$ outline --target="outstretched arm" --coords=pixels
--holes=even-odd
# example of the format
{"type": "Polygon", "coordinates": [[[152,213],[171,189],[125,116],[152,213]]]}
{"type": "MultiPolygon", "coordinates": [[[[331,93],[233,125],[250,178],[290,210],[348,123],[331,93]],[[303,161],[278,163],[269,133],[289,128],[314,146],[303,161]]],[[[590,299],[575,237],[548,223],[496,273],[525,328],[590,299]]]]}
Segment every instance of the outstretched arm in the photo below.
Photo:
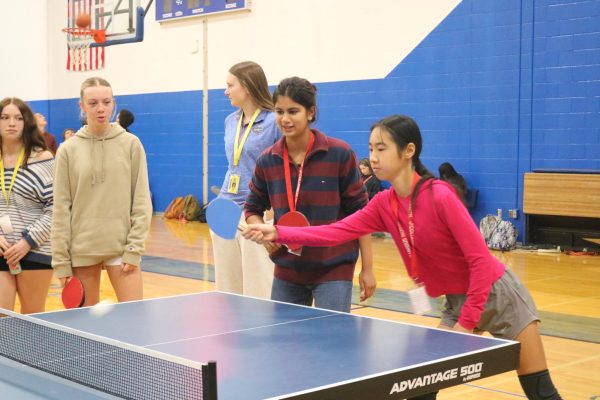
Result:
{"type": "Polygon", "coordinates": [[[257,225],[249,225],[243,236],[260,244],[264,241],[274,241],[280,243],[289,243],[317,247],[326,247],[341,244],[358,238],[372,232],[381,232],[388,231],[379,212],[379,208],[386,205],[387,197],[378,195],[362,209],[343,219],[332,224],[306,227],[300,227],[257,225]]]}
{"type": "MultiPolygon", "coordinates": [[[[278,250],[282,245],[275,243],[273,241],[263,240],[259,241],[253,240],[256,242],[263,245],[269,254],[270,254],[278,250]]],[[[256,215],[252,215],[247,218],[246,222],[254,226],[258,225],[261,226],[263,225],[267,227],[273,227],[273,225],[265,224],[263,217],[256,215]]],[[[246,239],[250,239],[247,236],[246,239]]],[[[248,231],[248,229],[245,230],[248,231]]]]}
{"type": "Polygon", "coordinates": [[[257,243],[262,244],[266,242],[274,242],[278,237],[277,230],[274,225],[249,223],[253,221],[248,220],[249,224],[243,233],[244,238],[253,241],[257,243]]]}

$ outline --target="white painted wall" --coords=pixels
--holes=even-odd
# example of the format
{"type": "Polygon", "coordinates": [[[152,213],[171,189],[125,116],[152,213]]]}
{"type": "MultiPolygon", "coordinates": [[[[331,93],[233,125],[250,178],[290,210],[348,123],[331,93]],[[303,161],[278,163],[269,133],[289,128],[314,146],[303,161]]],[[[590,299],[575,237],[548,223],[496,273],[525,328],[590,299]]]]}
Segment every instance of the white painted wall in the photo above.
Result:
{"type": "MultiPolygon", "coordinates": [[[[209,18],[208,32],[209,52],[209,89],[224,87],[225,73],[232,64],[244,60],[252,60],[262,64],[272,85],[287,76],[296,75],[318,82],[380,78],[388,74],[461,0],[380,0],[376,2],[357,0],[252,0],[252,12],[218,15],[209,18]]],[[[78,97],[79,84],[87,77],[99,75],[109,80],[117,94],[134,94],[202,89],[202,18],[190,19],[160,24],[154,20],[155,10],[153,4],[145,20],[145,37],[142,43],[106,47],[106,66],[102,71],[74,72],[66,70],[66,37],[61,30],[67,23],[66,0],[46,0],[25,0],[1,0],[3,11],[0,16],[0,29],[13,39],[0,42],[3,61],[6,54],[15,55],[8,63],[0,63],[0,85],[4,91],[30,100],[78,97]],[[23,24],[25,20],[33,22],[27,24],[27,36],[23,24]],[[35,1],[39,8],[31,9],[31,3],[35,1]]],[[[144,6],[148,0],[141,0],[144,6]]]]}
{"type": "Polygon", "coordinates": [[[17,97],[28,100],[44,100],[49,98],[48,83],[49,70],[48,65],[47,12],[47,0],[0,0],[0,98],[9,97],[17,97]]]}

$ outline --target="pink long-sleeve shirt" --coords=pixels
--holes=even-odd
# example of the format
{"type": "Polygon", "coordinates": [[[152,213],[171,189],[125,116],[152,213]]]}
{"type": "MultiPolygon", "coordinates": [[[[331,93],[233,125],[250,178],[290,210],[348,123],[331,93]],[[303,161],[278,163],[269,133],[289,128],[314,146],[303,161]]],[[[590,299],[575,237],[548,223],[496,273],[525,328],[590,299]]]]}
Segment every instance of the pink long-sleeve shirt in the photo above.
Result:
{"type": "MultiPolygon", "coordinates": [[[[467,298],[459,317],[459,324],[470,330],[476,327],[493,283],[502,276],[506,267],[491,255],[479,231],[468,212],[452,188],[445,182],[437,180],[424,183],[420,189],[413,208],[415,229],[413,254],[416,255],[416,266],[419,280],[424,283],[427,293],[433,297],[448,294],[466,294],[467,298]]],[[[301,244],[309,246],[330,246],[352,240],[368,233],[386,231],[390,233],[403,259],[405,266],[411,266],[410,259],[403,244],[398,226],[398,221],[408,236],[408,211],[410,197],[398,197],[393,189],[378,193],[364,208],[333,224],[303,228],[277,226],[278,242],[301,244]],[[394,217],[390,202],[391,196],[397,196],[398,202],[398,220],[394,217]]]]}

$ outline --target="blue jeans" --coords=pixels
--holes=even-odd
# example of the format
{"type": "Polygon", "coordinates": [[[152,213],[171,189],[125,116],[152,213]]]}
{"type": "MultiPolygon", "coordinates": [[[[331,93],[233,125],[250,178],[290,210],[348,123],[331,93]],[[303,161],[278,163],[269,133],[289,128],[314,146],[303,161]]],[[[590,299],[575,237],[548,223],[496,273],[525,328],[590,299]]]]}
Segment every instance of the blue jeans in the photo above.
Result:
{"type": "Polygon", "coordinates": [[[337,311],[346,312],[350,312],[352,291],[352,281],[331,281],[313,284],[297,284],[274,278],[272,288],[271,299],[284,302],[302,305],[311,306],[314,298],[315,307],[337,311]]]}

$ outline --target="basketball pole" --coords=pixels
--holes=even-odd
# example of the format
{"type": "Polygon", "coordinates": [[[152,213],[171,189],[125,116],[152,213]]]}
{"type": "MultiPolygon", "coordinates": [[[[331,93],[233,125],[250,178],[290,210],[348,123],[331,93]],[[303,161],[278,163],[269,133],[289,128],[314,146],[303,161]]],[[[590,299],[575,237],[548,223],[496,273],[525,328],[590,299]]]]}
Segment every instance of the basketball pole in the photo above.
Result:
{"type": "Polygon", "coordinates": [[[203,136],[203,200],[203,204],[208,204],[208,18],[204,18],[203,21],[203,136]]]}

